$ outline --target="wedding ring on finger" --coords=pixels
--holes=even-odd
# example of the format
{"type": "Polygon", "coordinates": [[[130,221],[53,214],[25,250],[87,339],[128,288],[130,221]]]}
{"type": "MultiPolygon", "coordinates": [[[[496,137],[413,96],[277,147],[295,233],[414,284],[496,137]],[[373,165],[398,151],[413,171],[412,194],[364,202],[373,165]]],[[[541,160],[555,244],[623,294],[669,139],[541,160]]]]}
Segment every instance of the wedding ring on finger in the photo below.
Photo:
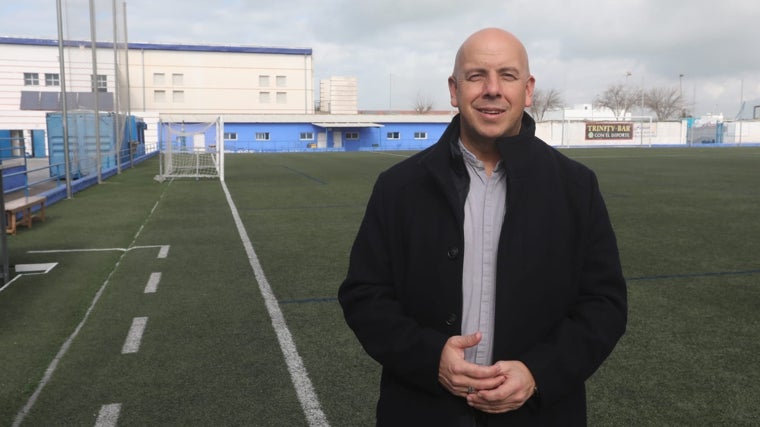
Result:
{"type": "Polygon", "coordinates": [[[472,394],[476,393],[477,390],[473,387],[472,386],[468,386],[467,390],[467,394],[472,394]]]}

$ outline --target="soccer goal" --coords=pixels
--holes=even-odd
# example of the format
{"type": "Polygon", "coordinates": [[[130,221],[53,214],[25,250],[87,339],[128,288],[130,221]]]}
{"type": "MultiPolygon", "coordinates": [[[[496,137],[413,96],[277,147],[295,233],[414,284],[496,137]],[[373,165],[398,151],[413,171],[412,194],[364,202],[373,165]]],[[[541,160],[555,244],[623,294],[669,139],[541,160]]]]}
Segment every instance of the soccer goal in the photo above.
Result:
{"type": "Polygon", "coordinates": [[[224,125],[222,116],[218,116],[214,121],[202,123],[172,122],[163,122],[159,123],[160,130],[159,137],[160,172],[156,179],[160,181],[173,178],[207,178],[224,180],[224,125]]]}

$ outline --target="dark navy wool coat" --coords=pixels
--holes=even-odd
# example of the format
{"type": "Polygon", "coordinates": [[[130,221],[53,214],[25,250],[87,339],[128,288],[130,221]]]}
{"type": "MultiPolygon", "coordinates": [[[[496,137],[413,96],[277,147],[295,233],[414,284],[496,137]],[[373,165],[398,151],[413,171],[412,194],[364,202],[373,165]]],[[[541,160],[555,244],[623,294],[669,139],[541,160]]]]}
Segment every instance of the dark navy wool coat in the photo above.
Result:
{"type": "Polygon", "coordinates": [[[597,370],[624,332],[627,318],[626,285],[622,274],[616,240],[594,172],[535,137],[535,122],[524,113],[521,134],[496,142],[507,172],[507,208],[498,248],[493,360],[521,360],[531,370],[540,392],[519,410],[491,416],[471,409],[463,398],[452,395],[438,383],[438,365],[443,346],[450,336],[461,334],[463,250],[463,207],[470,181],[458,148],[459,116],[455,117],[437,144],[392,167],[379,175],[351,252],[348,274],[338,293],[347,322],[368,354],[382,365],[381,393],[377,406],[377,424],[384,426],[471,426],[476,418],[486,425],[534,426],[586,424],[585,381],[597,370]]]}

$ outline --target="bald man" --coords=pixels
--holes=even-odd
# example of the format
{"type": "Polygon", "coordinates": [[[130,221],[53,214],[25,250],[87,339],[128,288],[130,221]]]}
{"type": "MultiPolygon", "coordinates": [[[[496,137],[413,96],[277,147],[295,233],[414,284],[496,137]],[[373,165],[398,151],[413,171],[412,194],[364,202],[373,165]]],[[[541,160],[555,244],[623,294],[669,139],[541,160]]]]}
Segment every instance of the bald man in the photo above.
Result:
{"type": "Polygon", "coordinates": [[[526,48],[512,33],[490,27],[468,37],[458,51],[449,85],[452,105],[460,111],[436,144],[383,172],[377,179],[351,252],[348,273],[338,292],[346,321],[368,354],[382,365],[381,390],[376,412],[378,426],[513,426],[586,425],[585,382],[610,353],[625,330],[627,315],[626,286],[623,278],[616,241],[595,174],[535,137],[535,121],[523,110],[531,104],[535,81],[530,72],[526,48]]]}

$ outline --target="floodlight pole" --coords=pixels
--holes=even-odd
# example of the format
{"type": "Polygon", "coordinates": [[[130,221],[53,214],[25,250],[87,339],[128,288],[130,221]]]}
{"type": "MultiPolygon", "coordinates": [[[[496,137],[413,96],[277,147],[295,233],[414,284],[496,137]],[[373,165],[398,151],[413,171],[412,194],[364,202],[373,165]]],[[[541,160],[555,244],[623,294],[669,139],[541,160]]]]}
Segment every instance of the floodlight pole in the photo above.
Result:
{"type": "Polygon", "coordinates": [[[72,199],[71,179],[69,150],[68,129],[67,102],[65,70],[64,59],[63,36],[62,14],[61,7],[61,0],[56,0],[57,12],[58,38],[59,58],[61,93],[62,119],[63,145],[64,151],[64,162],[66,189],[67,199],[72,199]]]}
{"type": "MultiPolygon", "coordinates": [[[[127,4],[125,0],[123,3],[123,18],[125,53],[125,60],[126,82],[127,89],[126,93],[127,103],[127,115],[131,115],[131,96],[130,91],[131,87],[130,82],[129,57],[129,41],[127,22],[127,4]]],[[[130,136],[131,138],[131,127],[129,128],[130,136]]],[[[143,109],[144,111],[144,104],[143,109]]]]}
{"type": "Polygon", "coordinates": [[[101,144],[99,108],[99,90],[97,66],[96,35],[94,5],[94,0],[89,0],[90,27],[91,37],[92,65],[92,77],[91,81],[94,98],[94,107],[95,111],[94,118],[95,122],[94,123],[96,150],[96,162],[98,184],[102,183],[101,162],[101,144]]]}
{"type": "MultiPolygon", "coordinates": [[[[123,21],[124,35],[125,57],[125,63],[126,93],[125,91],[127,108],[125,116],[131,116],[131,95],[130,72],[129,55],[130,57],[129,40],[127,22],[127,5],[126,1],[123,1],[123,21]]],[[[133,139],[132,130],[132,126],[127,126],[126,131],[128,139],[128,145],[130,149],[130,161],[134,161],[132,154],[131,146],[133,139]]],[[[143,104],[143,111],[144,109],[144,102],[143,104]]]]}
{"type": "Polygon", "coordinates": [[[117,43],[118,39],[117,34],[117,9],[116,0],[112,0],[113,30],[113,43],[114,69],[114,90],[115,102],[114,109],[115,131],[115,145],[114,150],[116,155],[117,173],[121,174],[121,150],[123,143],[123,133],[120,118],[120,87],[118,63],[118,52],[117,43]]]}

